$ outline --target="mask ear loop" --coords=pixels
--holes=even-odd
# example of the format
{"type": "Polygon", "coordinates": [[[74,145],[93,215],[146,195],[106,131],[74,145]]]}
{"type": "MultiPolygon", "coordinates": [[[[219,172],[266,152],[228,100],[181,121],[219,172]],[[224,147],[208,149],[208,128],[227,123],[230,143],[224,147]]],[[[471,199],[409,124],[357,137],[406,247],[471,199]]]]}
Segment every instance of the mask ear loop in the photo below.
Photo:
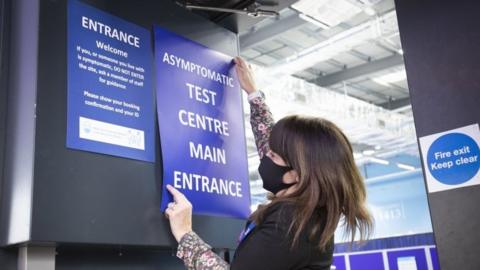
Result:
{"type": "MultiPolygon", "coordinates": [[[[276,165],[281,167],[288,168],[290,170],[294,170],[292,166],[290,166],[286,159],[282,157],[280,158],[286,162],[286,166],[276,165]]],[[[271,149],[264,155],[268,157],[273,161],[273,152],[271,149]]]]}

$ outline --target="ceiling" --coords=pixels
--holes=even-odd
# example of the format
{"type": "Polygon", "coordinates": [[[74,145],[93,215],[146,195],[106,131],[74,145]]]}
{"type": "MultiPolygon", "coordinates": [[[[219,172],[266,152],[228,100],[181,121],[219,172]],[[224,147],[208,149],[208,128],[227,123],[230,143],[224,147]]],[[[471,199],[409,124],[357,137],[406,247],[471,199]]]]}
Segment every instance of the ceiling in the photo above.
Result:
{"type": "MultiPolygon", "coordinates": [[[[243,10],[251,8],[256,8],[258,9],[279,12],[287,8],[298,0],[171,0],[184,5],[187,3],[205,7],[216,7],[243,10]]],[[[264,17],[255,17],[238,14],[222,12],[203,11],[199,10],[194,10],[192,11],[236,33],[242,32],[256,25],[264,20],[264,17]]]]}
{"type": "MultiPolygon", "coordinates": [[[[399,172],[407,170],[416,170],[420,167],[416,137],[410,103],[402,50],[394,4],[393,0],[368,1],[348,0],[304,0],[281,10],[279,18],[267,18],[246,29],[240,33],[240,55],[256,66],[257,79],[261,88],[266,92],[274,115],[278,119],[285,115],[293,113],[312,114],[330,119],[342,128],[353,144],[356,160],[359,166],[384,163],[397,168],[399,172]],[[407,155],[413,157],[405,164],[397,164],[395,157],[407,155]]],[[[258,159],[251,131],[247,130],[250,176],[252,182],[253,204],[263,201],[264,195],[256,168],[258,167],[258,159]]]]}
{"type": "MultiPolygon", "coordinates": [[[[420,166],[418,150],[405,71],[402,49],[394,4],[394,0],[301,0],[299,1],[278,1],[279,4],[273,7],[281,15],[273,18],[255,18],[239,15],[225,15],[216,22],[229,28],[229,22],[233,22],[239,34],[241,56],[254,65],[256,75],[259,87],[267,94],[269,104],[276,119],[292,113],[315,115],[329,119],[342,128],[353,144],[357,165],[361,167],[374,163],[398,169],[391,174],[414,170],[418,172],[420,166]],[[406,164],[401,164],[397,162],[399,156],[408,156],[406,164]]],[[[250,130],[248,109],[245,120],[253,205],[264,200],[265,191],[261,187],[261,182],[257,171],[258,161],[254,139],[250,130]]]]}
{"type": "Polygon", "coordinates": [[[293,75],[340,93],[346,93],[351,96],[373,103],[385,108],[395,109],[408,104],[408,86],[405,78],[392,82],[382,82],[374,79],[390,73],[403,70],[403,58],[393,0],[384,0],[372,5],[362,5],[366,8],[369,7],[376,14],[368,14],[362,10],[335,26],[326,28],[308,21],[301,18],[300,12],[290,7],[282,10],[279,18],[265,20],[240,34],[241,53],[248,61],[264,67],[269,67],[277,65],[286,59],[321,43],[327,43],[333,40],[332,46],[335,46],[335,37],[355,28],[377,23],[382,28],[380,33],[373,37],[351,41],[352,45],[327,58],[307,66],[303,69],[297,71],[293,75]]]}
{"type": "Polygon", "coordinates": [[[349,95],[388,109],[398,109],[409,104],[409,96],[403,61],[403,56],[393,0],[256,0],[176,0],[180,2],[203,6],[229,8],[241,10],[253,5],[263,9],[277,11],[280,15],[274,18],[256,17],[229,13],[193,10],[197,13],[225,26],[233,26],[239,33],[241,55],[251,63],[267,68],[278,67],[299,56],[306,55],[314,61],[301,65],[289,74],[333,91],[349,95]],[[399,73],[396,78],[381,78],[386,74],[399,73]],[[319,50],[316,55],[311,54],[311,50],[319,50]]]}

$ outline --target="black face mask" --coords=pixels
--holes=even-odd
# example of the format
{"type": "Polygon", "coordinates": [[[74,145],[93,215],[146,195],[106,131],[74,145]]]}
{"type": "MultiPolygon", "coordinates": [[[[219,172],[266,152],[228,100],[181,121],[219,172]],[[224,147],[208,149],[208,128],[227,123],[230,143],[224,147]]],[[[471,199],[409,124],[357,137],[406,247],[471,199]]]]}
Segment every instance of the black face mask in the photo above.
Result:
{"type": "Polygon", "coordinates": [[[263,182],[263,188],[268,191],[273,192],[271,193],[275,194],[281,190],[282,190],[294,185],[296,183],[291,183],[289,184],[283,183],[282,179],[284,174],[294,169],[287,166],[282,166],[275,164],[271,158],[265,155],[261,160],[258,170],[263,182]]]}

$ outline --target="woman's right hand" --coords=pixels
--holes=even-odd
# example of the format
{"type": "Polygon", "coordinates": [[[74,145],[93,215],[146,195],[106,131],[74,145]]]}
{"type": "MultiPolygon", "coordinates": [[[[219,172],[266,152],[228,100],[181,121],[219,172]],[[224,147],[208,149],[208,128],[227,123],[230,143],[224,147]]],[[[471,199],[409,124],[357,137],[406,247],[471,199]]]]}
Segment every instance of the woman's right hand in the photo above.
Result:
{"type": "Polygon", "coordinates": [[[173,195],[174,202],[169,203],[165,213],[166,216],[169,220],[172,233],[177,241],[180,242],[181,238],[186,234],[192,231],[192,206],[188,199],[179,191],[172,186],[167,184],[166,189],[173,195]]]}
{"type": "Polygon", "coordinates": [[[234,61],[236,64],[236,70],[240,83],[240,85],[244,91],[248,94],[255,92],[257,90],[253,74],[253,72],[248,64],[240,57],[236,57],[235,56],[234,61]]]}

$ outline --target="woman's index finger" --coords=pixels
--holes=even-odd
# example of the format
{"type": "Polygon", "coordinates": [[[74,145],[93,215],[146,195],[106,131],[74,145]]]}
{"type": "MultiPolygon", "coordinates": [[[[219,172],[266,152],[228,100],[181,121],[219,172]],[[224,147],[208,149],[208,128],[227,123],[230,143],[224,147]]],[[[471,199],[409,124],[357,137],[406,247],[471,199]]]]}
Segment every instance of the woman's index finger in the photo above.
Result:
{"type": "Polygon", "coordinates": [[[174,199],[174,201],[178,203],[180,201],[185,198],[183,194],[172,186],[171,185],[167,185],[166,187],[167,189],[172,195],[174,199]]]}
{"type": "Polygon", "coordinates": [[[244,59],[240,57],[236,57],[235,59],[236,59],[237,64],[241,67],[245,68],[246,67],[246,63],[244,59]]]}

